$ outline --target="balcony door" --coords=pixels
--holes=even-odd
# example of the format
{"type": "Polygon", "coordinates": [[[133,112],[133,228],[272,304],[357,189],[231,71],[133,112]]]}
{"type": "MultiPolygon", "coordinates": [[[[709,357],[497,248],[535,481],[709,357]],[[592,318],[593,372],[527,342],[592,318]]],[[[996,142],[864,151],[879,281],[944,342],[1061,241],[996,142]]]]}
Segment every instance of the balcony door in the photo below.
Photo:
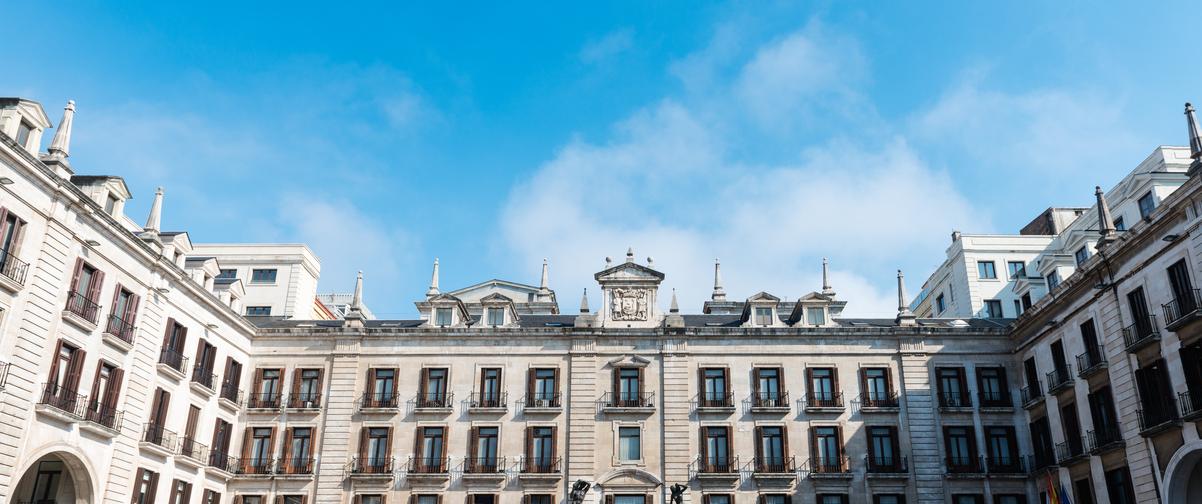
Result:
{"type": "Polygon", "coordinates": [[[885,468],[895,468],[899,463],[898,454],[898,439],[896,428],[891,426],[874,426],[868,428],[868,432],[870,456],[870,467],[885,468]]]}
{"type": "Polygon", "coordinates": [[[554,462],[556,454],[555,437],[555,428],[550,426],[537,426],[528,428],[529,437],[528,444],[528,456],[530,461],[530,465],[537,471],[542,472],[549,471],[554,462]]]}
{"type": "Polygon", "coordinates": [[[1181,259],[1170,266],[1167,271],[1171,289],[1178,308],[1177,317],[1189,313],[1197,309],[1197,301],[1193,292],[1192,282],[1190,278],[1188,266],[1185,259],[1181,259]]]}
{"type": "Polygon", "coordinates": [[[781,400],[782,389],[781,384],[781,372],[780,368],[756,368],[755,371],[755,399],[758,404],[767,405],[774,405],[781,400]]]}
{"type": "Polygon", "coordinates": [[[703,405],[725,405],[728,392],[727,382],[728,368],[705,368],[701,370],[702,378],[702,401],[703,405]]]}
{"type": "Polygon", "coordinates": [[[826,472],[833,472],[841,469],[842,453],[841,430],[838,426],[818,426],[811,428],[811,445],[812,455],[815,460],[814,469],[826,472]]]}
{"type": "Polygon", "coordinates": [[[704,464],[709,471],[716,471],[725,472],[729,470],[730,459],[729,452],[730,448],[728,428],[723,426],[707,426],[702,428],[702,453],[704,464]]]}
{"type": "Polygon", "coordinates": [[[531,370],[532,380],[529,393],[532,397],[533,401],[532,405],[538,406],[545,405],[550,406],[554,400],[557,393],[557,381],[558,369],[552,368],[540,368],[531,370]]]}
{"type": "Polygon", "coordinates": [[[445,451],[444,436],[446,430],[442,427],[423,427],[419,429],[418,446],[418,452],[421,458],[421,465],[431,469],[435,469],[441,467],[445,451]]]}
{"type": "Polygon", "coordinates": [[[496,407],[500,406],[501,385],[501,376],[502,370],[499,368],[485,368],[481,370],[480,385],[480,395],[479,400],[482,406],[487,407],[496,407]]]}
{"type": "Polygon", "coordinates": [[[770,471],[775,472],[783,472],[783,467],[785,463],[785,432],[784,427],[778,426],[764,426],[756,428],[759,432],[759,442],[757,446],[757,454],[761,460],[760,464],[762,468],[771,468],[770,471]]]}
{"type": "Polygon", "coordinates": [[[498,427],[477,427],[474,434],[475,438],[472,442],[475,444],[472,456],[480,469],[491,471],[496,471],[498,453],[499,431],[498,427]]]}
{"type": "Polygon", "coordinates": [[[876,404],[889,400],[891,393],[889,379],[889,368],[865,368],[861,370],[865,397],[869,404],[876,404]]]}

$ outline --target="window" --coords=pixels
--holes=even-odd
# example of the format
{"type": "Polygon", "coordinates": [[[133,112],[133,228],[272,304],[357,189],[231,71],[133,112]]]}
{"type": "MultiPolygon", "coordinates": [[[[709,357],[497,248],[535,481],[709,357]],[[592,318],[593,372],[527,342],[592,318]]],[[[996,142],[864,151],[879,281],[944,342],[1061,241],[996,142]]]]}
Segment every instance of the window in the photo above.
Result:
{"type": "Polygon", "coordinates": [[[861,370],[862,382],[862,396],[861,401],[863,406],[868,407],[896,407],[897,405],[892,393],[889,370],[888,368],[865,368],[861,370]]]}
{"type": "Polygon", "coordinates": [[[66,310],[91,322],[96,322],[100,291],[105,274],[81,259],[77,260],[68,295],[66,310]]]}
{"type": "Polygon", "coordinates": [[[1163,358],[1157,360],[1135,371],[1137,388],[1142,409],[1140,413],[1140,427],[1144,429],[1162,424],[1175,418],[1177,414],[1175,400],[1173,396],[1173,387],[1169,379],[1167,367],[1163,358]]]}
{"type": "Polygon", "coordinates": [[[1198,308],[1198,297],[1192,285],[1188,266],[1185,259],[1181,259],[1170,266],[1166,271],[1168,276],[1173,297],[1173,303],[1165,306],[1176,308],[1170,311],[1175,318],[1180,318],[1198,308]]]}
{"type": "Polygon", "coordinates": [[[220,269],[218,274],[216,278],[221,279],[233,279],[237,277],[237,269],[220,269]]]}
{"type": "Polygon", "coordinates": [[[360,440],[365,443],[360,448],[360,456],[363,460],[359,467],[365,472],[379,473],[387,471],[387,465],[390,460],[391,448],[391,427],[365,427],[362,432],[361,436],[366,436],[360,440]]]}
{"type": "Polygon", "coordinates": [[[270,427],[256,427],[251,429],[251,442],[249,452],[251,465],[258,466],[265,466],[271,461],[271,447],[274,434],[274,429],[270,427]]]}
{"type": "Polygon", "coordinates": [[[258,401],[267,407],[271,407],[277,404],[280,396],[281,388],[281,380],[282,370],[278,369],[259,369],[259,387],[257,387],[258,401]]]}
{"type": "Polygon", "coordinates": [[[1051,466],[1055,463],[1053,442],[1051,434],[1050,424],[1047,417],[1037,418],[1028,424],[1033,447],[1034,449],[1035,469],[1040,469],[1051,466]]]}
{"type": "Polygon", "coordinates": [[[1106,472],[1105,475],[1106,486],[1109,499],[1112,504],[1135,504],[1136,500],[1134,490],[1129,472],[1127,467],[1123,466],[1106,472]]]}
{"type": "Polygon", "coordinates": [[[524,502],[521,504],[553,504],[553,496],[548,494],[528,494],[524,496],[524,502]]]}
{"type": "Polygon", "coordinates": [[[155,472],[139,468],[135,480],[134,498],[133,501],[136,504],[154,504],[157,484],[159,475],[155,472]]]}
{"type": "Polygon", "coordinates": [[[648,504],[646,501],[646,496],[642,494],[636,495],[614,495],[614,504],[648,504]]]}
{"type": "Polygon", "coordinates": [[[807,315],[808,323],[812,325],[821,325],[825,324],[825,309],[821,307],[807,307],[807,315]]]}
{"type": "Polygon", "coordinates": [[[1155,204],[1154,197],[1151,191],[1149,191],[1139,198],[1138,203],[1139,210],[1141,219],[1148,219],[1155,208],[1155,204]]]}
{"type": "Polygon", "coordinates": [[[613,406],[636,407],[642,406],[641,398],[642,386],[641,378],[642,376],[642,368],[628,367],[615,368],[615,394],[616,402],[613,406]]]}
{"type": "Polygon", "coordinates": [[[467,504],[497,504],[497,500],[496,495],[492,494],[469,494],[468,497],[467,504]]]}
{"type": "Polygon", "coordinates": [[[301,369],[299,368],[294,371],[294,378],[292,403],[292,407],[307,408],[311,408],[315,407],[319,404],[321,393],[321,386],[322,370],[313,368],[307,369],[301,369]]]}
{"type": "Polygon", "coordinates": [[[791,504],[791,496],[786,494],[761,494],[757,504],[791,504]]]}
{"type": "Polygon", "coordinates": [[[167,322],[159,362],[167,365],[181,372],[184,370],[185,361],[183,353],[187,339],[187,335],[188,329],[173,319],[169,318],[167,322]]]}
{"type": "Polygon", "coordinates": [[[48,397],[52,397],[71,402],[70,406],[74,406],[74,398],[77,392],[80,375],[86,355],[86,351],[78,349],[71,345],[59,340],[56,348],[54,360],[52,360],[45,393],[48,397]]]}
{"type": "Polygon", "coordinates": [[[495,473],[498,469],[498,458],[499,427],[480,426],[474,428],[469,448],[470,457],[468,467],[469,472],[495,473]]]}
{"type": "Polygon", "coordinates": [[[728,368],[702,368],[700,371],[702,377],[700,407],[724,407],[733,406],[733,402],[728,399],[728,368]]]}
{"type": "Polygon", "coordinates": [[[105,333],[117,336],[124,341],[132,342],[136,312],[140,299],[130,291],[120,286],[115,289],[110,318],[105,333]]]}
{"type": "Polygon", "coordinates": [[[1075,498],[1073,502],[1084,504],[1092,504],[1094,503],[1092,483],[1088,477],[1074,482],[1075,498]]]}
{"type": "Polygon", "coordinates": [[[1046,280],[1047,285],[1049,290],[1054,290],[1060,283],[1060,278],[1057,271],[1053,271],[1047,275],[1046,280]]]}
{"type": "MultiPolygon", "coordinates": [[[[1002,495],[995,494],[994,501],[995,504],[1026,504],[1026,496],[1019,494],[1000,494],[1002,495]]],[[[1082,504],[1091,504],[1093,501],[1073,501],[1082,504]]]]}
{"type": "Polygon", "coordinates": [[[836,371],[834,368],[807,368],[809,387],[807,402],[807,407],[835,407],[840,405],[836,371]]]}
{"type": "Polygon", "coordinates": [[[848,494],[818,494],[818,504],[848,504],[848,494]]]}
{"type": "Polygon", "coordinates": [[[843,473],[844,467],[842,455],[841,428],[834,426],[819,426],[811,428],[811,454],[814,459],[811,468],[814,472],[831,473],[843,473]]]}
{"type": "Polygon", "coordinates": [[[422,376],[417,407],[434,408],[446,407],[448,403],[447,393],[448,369],[444,368],[426,368],[422,370],[422,376]]]}
{"type": "Polygon", "coordinates": [[[1156,332],[1148,309],[1148,305],[1142,287],[1138,287],[1127,294],[1128,302],[1132,317],[1134,328],[1137,334],[1133,335],[1137,340],[1153,335],[1156,332]]]}
{"type": "Polygon", "coordinates": [[[1075,261],[1078,267],[1087,261],[1090,257],[1090,253],[1087,246],[1081,246],[1074,254],[1075,261]]]}
{"type": "Polygon", "coordinates": [[[987,318],[1003,318],[1004,314],[1000,300],[993,299],[991,300],[985,300],[985,314],[987,318]]]}
{"type": "Polygon", "coordinates": [[[170,501],[171,504],[189,504],[191,489],[191,484],[181,480],[175,479],[172,484],[172,491],[170,501]]]}
{"type": "Polygon", "coordinates": [[[768,326],[773,325],[773,309],[770,307],[755,307],[755,325],[768,326]]]}
{"type": "Polygon", "coordinates": [[[392,407],[396,407],[396,378],[397,370],[392,368],[374,368],[368,370],[368,388],[363,405],[369,408],[392,407]]]}
{"type": "Polygon", "coordinates": [[[559,471],[556,464],[557,450],[556,445],[555,426],[534,426],[528,428],[527,462],[524,471],[539,473],[553,473],[559,471]]]}
{"type": "Polygon", "coordinates": [[[240,393],[239,388],[241,379],[242,365],[231,357],[227,356],[221,393],[220,397],[224,398],[236,403],[239,402],[239,397],[240,393]]]}
{"type": "Polygon", "coordinates": [[[984,504],[984,496],[977,494],[957,494],[952,496],[952,504],[984,504]]]}
{"type": "Polygon", "coordinates": [[[419,472],[442,472],[443,468],[445,448],[444,447],[444,441],[445,429],[442,427],[420,427],[418,430],[418,440],[417,444],[420,452],[418,463],[419,472]]]}
{"type": "Polygon", "coordinates": [[[1004,471],[1021,471],[1020,458],[1015,430],[1012,426],[985,426],[984,430],[988,453],[988,463],[991,471],[997,470],[1004,471]]]}
{"type": "Polygon", "coordinates": [[[305,496],[299,495],[286,495],[279,498],[281,503],[282,504],[305,504],[305,496]]]}
{"type": "Polygon", "coordinates": [[[733,504],[733,502],[730,494],[706,494],[704,497],[704,504],[733,504]]]}
{"type": "Polygon", "coordinates": [[[487,308],[487,323],[491,326],[500,326],[505,325],[504,308],[487,308]]]}
{"type": "Polygon", "coordinates": [[[944,438],[948,469],[952,472],[979,472],[980,470],[977,458],[977,453],[974,434],[972,426],[944,426],[944,438]]]}
{"type": "Polygon", "coordinates": [[[15,139],[18,144],[27,149],[30,149],[29,142],[33,129],[34,129],[32,125],[22,119],[18,124],[17,135],[15,139]]]}
{"type": "Polygon", "coordinates": [[[14,265],[10,265],[9,256],[15,257],[19,251],[21,240],[25,225],[24,221],[4,208],[0,208],[0,271],[11,278],[18,275],[14,265]]]}
{"type": "Polygon", "coordinates": [[[1091,431],[1095,438],[1094,442],[1100,446],[1110,441],[1116,441],[1119,437],[1117,418],[1109,386],[1098,389],[1087,396],[1090,407],[1090,413],[1093,423],[1094,431],[1091,431]]]}
{"type": "Polygon", "coordinates": [[[424,494],[422,495],[418,495],[416,500],[416,504],[441,504],[441,496],[434,494],[424,494]]]}
{"type": "Polygon", "coordinates": [[[967,385],[964,376],[964,368],[941,367],[936,369],[937,383],[941,407],[966,407],[971,405],[968,399],[967,385]]]}
{"type": "Polygon", "coordinates": [[[762,426],[755,428],[758,432],[757,457],[756,471],[761,472],[773,472],[778,473],[791,471],[793,467],[786,467],[785,448],[785,430],[783,426],[762,426]]]}
{"type": "Polygon", "coordinates": [[[221,419],[217,419],[214,424],[214,428],[211,446],[213,457],[209,460],[214,466],[224,470],[229,469],[226,462],[232,437],[232,425],[221,419]]]}
{"type": "Polygon", "coordinates": [[[444,327],[452,325],[452,312],[451,308],[435,308],[435,325],[442,327],[444,327]]]}
{"type": "Polygon", "coordinates": [[[619,441],[618,458],[620,462],[636,462],[641,460],[641,431],[640,427],[618,427],[619,441]]]}
{"type": "Polygon", "coordinates": [[[1021,296],[1021,304],[1023,310],[1030,309],[1033,303],[1032,300],[1031,295],[1028,291],[1021,296]]]}
{"type": "Polygon", "coordinates": [[[703,440],[701,449],[703,472],[720,473],[729,473],[735,470],[730,457],[730,440],[728,427],[722,426],[703,426],[701,430],[703,440]]]}
{"type": "Polygon", "coordinates": [[[1116,231],[1125,231],[1126,229],[1124,220],[1122,216],[1117,217],[1119,218],[1114,219],[1113,223],[1116,231]]]}
{"type": "Polygon", "coordinates": [[[480,387],[479,396],[476,398],[478,407],[491,408],[499,408],[505,406],[501,396],[501,368],[482,368],[480,378],[480,387]]]}
{"type": "Polygon", "coordinates": [[[384,499],[382,495],[376,494],[364,494],[362,495],[358,495],[358,504],[384,504],[384,499]]]}
{"type": "Polygon", "coordinates": [[[265,501],[263,497],[258,495],[244,495],[240,496],[242,500],[242,504],[265,504],[265,501]]]}
{"type": "Polygon", "coordinates": [[[940,314],[944,312],[946,308],[945,299],[944,294],[940,293],[936,298],[936,314],[940,314]]]}
{"type": "Polygon", "coordinates": [[[1012,405],[1010,399],[1005,367],[977,367],[977,376],[978,388],[982,407],[1008,407],[1012,405]]]}
{"type": "Polygon", "coordinates": [[[311,472],[310,461],[312,450],[312,428],[304,427],[294,427],[289,430],[283,447],[285,454],[283,462],[285,473],[292,474],[306,474],[311,472]]]}
{"type": "Polygon", "coordinates": [[[874,471],[891,472],[901,469],[901,464],[898,456],[899,444],[896,428],[891,426],[872,426],[867,428],[869,444],[869,456],[868,463],[870,472],[874,471]]]}
{"type": "Polygon", "coordinates": [[[1023,308],[1019,300],[1015,299],[1017,300],[1013,300],[1014,311],[1016,315],[1016,316],[1020,316],[1023,312],[1023,308]]]}
{"type": "Polygon", "coordinates": [[[246,309],[246,316],[271,316],[271,306],[247,306],[246,309]]]}
{"type": "Polygon", "coordinates": [[[1021,279],[1026,277],[1025,266],[1025,262],[1021,261],[1008,261],[1007,266],[1010,279],[1021,279]]]}
{"type": "Polygon", "coordinates": [[[769,368],[763,367],[754,369],[754,379],[753,406],[768,407],[774,407],[787,406],[787,401],[784,396],[781,384],[782,369],[778,368],[769,368]]]}
{"type": "Polygon", "coordinates": [[[877,494],[873,496],[873,504],[905,504],[904,494],[877,494]]]}
{"type": "Polygon", "coordinates": [[[537,368],[529,370],[530,378],[527,406],[540,407],[558,407],[558,402],[557,381],[558,369],[554,368],[537,368]]]}
{"type": "Polygon", "coordinates": [[[206,489],[204,492],[201,504],[221,504],[221,494],[214,490],[206,489]]]}
{"type": "Polygon", "coordinates": [[[250,283],[255,284],[266,284],[275,283],[277,278],[277,269],[252,269],[252,271],[250,283]]]}
{"type": "Polygon", "coordinates": [[[977,265],[978,267],[978,279],[997,279],[994,261],[978,261],[977,265]]]}

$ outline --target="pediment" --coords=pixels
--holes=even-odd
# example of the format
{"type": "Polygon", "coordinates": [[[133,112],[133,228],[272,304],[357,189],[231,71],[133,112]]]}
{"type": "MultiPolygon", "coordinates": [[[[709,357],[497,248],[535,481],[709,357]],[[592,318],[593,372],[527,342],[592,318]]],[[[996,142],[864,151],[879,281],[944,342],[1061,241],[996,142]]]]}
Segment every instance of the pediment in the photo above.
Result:
{"type": "Polygon", "coordinates": [[[651,362],[651,360],[641,356],[635,355],[629,355],[610,360],[608,363],[612,367],[647,367],[651,362]]]}
{"type": "Polygon", "coordinates": [[[512,304],[514,300],[502,294],[494,292],[480,299],[481,304],[512,304]]]}
{"type": "Polygon", "coordinates": [[[595,274],[595,278],[598,282],[615,281],[641,281],[657,282],[662,281],[665,277],[664,273],[658,271],[646,266],[633,262],[626,262],[601,271],[595,274]]]}
{"type": "Polygon", "coordinates": [[[764,291],[755,294],[748,298],[746,302],[748,303],[759,302],[770,302],[775,303],[780,301],[780,298],[764,291]]]}
{"type": "Polygon", "coordinates": [[[621,468],[601,476],[596,483],[604,489],[625,488],[652,488],[660,486],[664,483],[653,474],[641,469],[633,468],[621,468]]]}

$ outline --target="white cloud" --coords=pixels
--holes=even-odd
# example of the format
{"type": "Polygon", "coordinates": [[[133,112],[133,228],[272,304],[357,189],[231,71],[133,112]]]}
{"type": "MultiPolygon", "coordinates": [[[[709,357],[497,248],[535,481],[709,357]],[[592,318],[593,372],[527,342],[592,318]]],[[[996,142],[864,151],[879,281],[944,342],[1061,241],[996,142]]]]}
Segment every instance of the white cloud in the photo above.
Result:
{"type": "Polygon", "coordinates": [[[582,47],[578,55],[581,61],[588,64],[596,64],[612,58],[633,48],[634,44],[634,31],[628,28],[612,31],[599,39],[589,41],[582,47]]]}

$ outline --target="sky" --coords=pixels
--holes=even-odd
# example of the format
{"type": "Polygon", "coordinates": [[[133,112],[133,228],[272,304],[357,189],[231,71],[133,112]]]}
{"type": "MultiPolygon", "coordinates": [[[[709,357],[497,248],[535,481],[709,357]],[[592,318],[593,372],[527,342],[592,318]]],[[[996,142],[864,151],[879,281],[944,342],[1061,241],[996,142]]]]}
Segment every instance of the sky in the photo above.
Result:
{"type": "Polygon", "coordinates": [[[188,231],[194,242],[304,242],[322,259],[321,291],[350,292],[357,269],[365,273],[365,302],[380,318],[414,318],[437,257],[444,292],[496,277],[536,285],[544,257],[563,312],[572,314],[608,255],[620,261],[628,248],[666,274],[662,289],[677,289],[683,311],[696,313],[711,293],[714,259],[720,257],[726,292],[737,300],[764,290],[789,300],[821,288],[821,259],[829,256],[833,285],[850,315],[891,317],[896,311],[895,271],[904,269],[910,296],[945,258],[951,232],[1010,234],[1050,206],[1089,206],[1095,185],[1112,186],[1160,145],[1187,145],[1183,102],[1202,99],[1202,73],[1197,69],[1199,2],[1108,4],[1077,2],[734,2],[505,3],[404,5],[344,2],[20,2],[5,6],[6,56],[0,94],[39,100],[57,125],[67,99],[78,102],[70,159],[78,174],[121,174],[135,195],[126,213],[142,222],[156,186],[165,187],[163,229],[188,231]]]}

